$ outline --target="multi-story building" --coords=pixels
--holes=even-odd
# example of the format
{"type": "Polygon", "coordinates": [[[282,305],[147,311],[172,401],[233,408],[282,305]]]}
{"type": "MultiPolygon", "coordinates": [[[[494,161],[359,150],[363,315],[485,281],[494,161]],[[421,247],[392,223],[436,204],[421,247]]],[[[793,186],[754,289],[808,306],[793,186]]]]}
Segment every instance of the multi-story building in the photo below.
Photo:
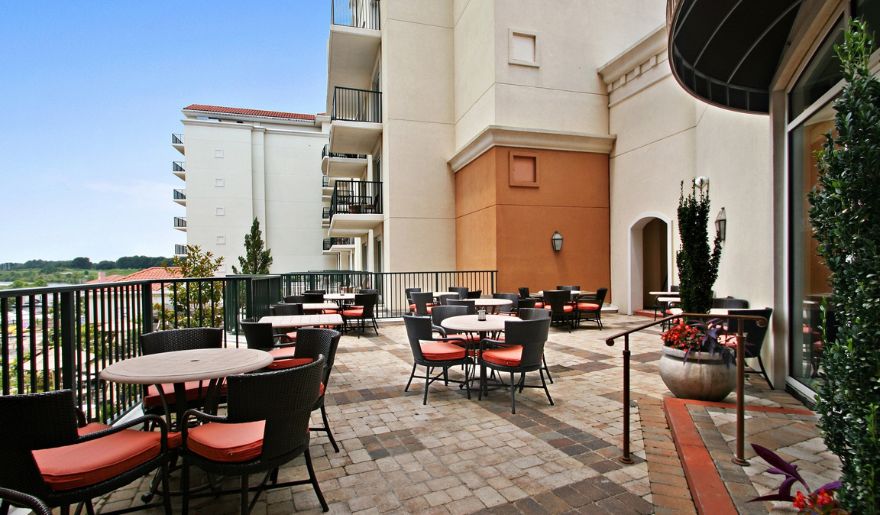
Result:
{"type": "MultiPolygon", "coordinates": [[[[259,219],[265,244],[273,253],[272,271],[336,269],[339,264],[336,255],[325,253],[322,244],[324,232],[321,226],[323,204],[318,194],[322,189],[319,167],[321,150],[328,140],[326,116],[202,105],[193,104],[182,109],[185,134],[172,135],[172,144],[186,159],[172,163],[172,172],[185,182],[185,188],[174,189],[173,200],[186,207],[186,216],[174,218],[174,227],[185,232],[187,244],[195,244],[224,258],[223,273],[232,273],[232,265],[238,266],[238,257],[244,255],[244,237],[249,231],[254,218],[259,219]]],[[[185,253],[184,245],[176,245],[175,254],[185,253]]]]}

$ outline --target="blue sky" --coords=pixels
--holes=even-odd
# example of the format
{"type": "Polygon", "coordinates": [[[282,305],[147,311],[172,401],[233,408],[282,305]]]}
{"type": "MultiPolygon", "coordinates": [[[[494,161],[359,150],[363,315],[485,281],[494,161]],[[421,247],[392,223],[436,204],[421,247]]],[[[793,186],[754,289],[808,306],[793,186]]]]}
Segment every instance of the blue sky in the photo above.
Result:
{"type": "Polygon", "coordinates": [[[18,262],[30,259],[69,259],[84,255],[95,261],[129,255],[171,256],[174,243],[185,243],[185,234],[172,229],[172,216],[184,216],[184,208],[171,201],[173,187],[184,188],[184,183],[171,174],[171,162],[183,157],[169,145],[171,132],[182,132],[180,108],[196,103],[315,113],[324,111],[329,2],[318,0],[266,1],[82,1],[0,0],[0,96],[6,117],[0,140],[0,192],[4,214],[0,262],[18,262]]]}

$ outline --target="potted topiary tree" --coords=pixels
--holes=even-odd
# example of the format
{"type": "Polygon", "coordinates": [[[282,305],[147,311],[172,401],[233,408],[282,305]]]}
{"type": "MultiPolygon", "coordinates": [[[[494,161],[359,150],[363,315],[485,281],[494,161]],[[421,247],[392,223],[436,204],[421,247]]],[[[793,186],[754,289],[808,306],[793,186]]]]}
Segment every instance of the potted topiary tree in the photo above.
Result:
{"type": "MultiPolygon", "coordinates": [[[[718,343],[719,327],[712,324],[692,323],[683,320],[663,334],[664,347],[659,369],[661,377],[672,393],[679,397],[702,400],[721,401],[734,389],[736,382],[735,368],[731,366],[732,355],[729,349],[718,343]]],[[[683,310],[688,313],[708,313],[712,306],[712,289],[717,276],[721,252],[721,238],[716,234],[713,247],[710,251],[708,231],[710,204],[708,186],[698,188],[695,181],[688,196],[684,194],[684,187],[682,182],[677,214],[681,248],[676,255],[676,263],[679,271],[680,293],[683,310]]]]}

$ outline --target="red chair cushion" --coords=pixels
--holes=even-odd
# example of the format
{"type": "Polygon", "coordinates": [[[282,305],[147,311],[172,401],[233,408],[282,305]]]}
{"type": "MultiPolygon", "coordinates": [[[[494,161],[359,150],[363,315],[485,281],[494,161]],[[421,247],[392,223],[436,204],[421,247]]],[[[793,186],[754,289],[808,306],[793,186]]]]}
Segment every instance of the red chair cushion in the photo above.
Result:
{"type": "Polygon", "coordinates": [[[536,302],[535,304],[535,308],[537,309],[541,309],[544,308],[544,303],[542,302],[536,302]]]}
{"type": "Polygon", "coordinates": [[[319,391],[319,395],[322,396],[325,394],[325,386],[323,382],[321,382],[320,385],[319,391]]]}
{"type": "Polygon", "coordinates": [[[414,312],[416,309],[416,305],[414,304],[409,304],[409,311],[414,312]]]}
{"type": "MultiPolygon", "coordinates": [[[[185,383],[186,397],[187,401],[194,401],[207,394],[208,381],[189,381],[185,383]]],[[[147,394],[143,402],[145,407],[157,407],[162,405],[161,395],[155,385],[150,385],[147,389],[147,394]]],[[[168,383],[161,386],[167,397],[167,402],[172,406],[175,402],[174,384],[168,383]]]]}
{"type": "Polygon", "coordinates": [[[578,310],[585,311],[596,311],[600,309],[600,307],[598,304],[592,303],[583,302],[579,302],[577,305],[578,310]]]}
{"type": "Polygon", "coordinates": [[[443,361],[461,359],[465,357],[465,349],[459,346],[449,342],[430,342],[420,342],[421,351],[426,360],[443,361]]]}
{"type": "MultiPolygon", "coordinates": [[[[158,456],[160,452],[161,433],[130,430],[124,430],[94,440],[53,448],[32,451],[33,457],[45,482],[55,491],[62,491],[90,486],[110,479],[134,468],[158,456]]],[[[81,430],[86,434],[103,429],[99,424],[90,424],[81,430]]]]}
{"type": "Polygon", "coordinates": [[[354,309],[347,309],[343,311],[342,312],[342,316],[349,317],[362,317],[364,312],[362,308],[356,308],[354,309]]]}
{"type": "Polygon", "coordinates": [[[221,423],[211,422],[189,430],[186,445],[189,450],[209,460],[221,462],[245,462],[258,458],[262,451],[265,422],[260,421],[241,423],[221,423]]]}
{"type": "Polygon", "coordinates": [[[276,359],[266,367],[269,370],[274,370],[292,368],[308,364],[312,362],[313,358],[294,358],[294,350],[291,348],[279,348],[275,349],[271,349],[268,353],[276,359]]]}
{"type": "Polygon", "coordinates": [[[508,347],[485,350],[482,354],[482,359],[487,362],[501,366],[513,367],[520,366],[523,347],[520,344],[508,347]]]}
{"type": "MultiPolygon", "coordinates": [[[[111,428],[111,426],[99,423],[93,422],[77,429],[78,436],[84,436],[96,432],[111,428]]],[[[172,449],[180,447],[182,443],[182,432],[169,432],[167,444],[169,449],[172,449]]]]}
{"type": "MultiPolygon", "coordinates": [[[[573,312],[574,308],[571,304],[564,304],[563,309],[564,313],[569,313],[573,312]]],[[[544,309],[548,310],[552,310],[552,308],[550,305],[546,305],[545,304],[544,309]]]]}
{"type": "Polygon", "coordinates": [[[298,332],[294,331],[293,332],[289,332],[284,334],[284,335],[289,341],[290,342],[295,342],[297,338],[297,333],[298,332]]]}
{"type": "Polygon", "coordinates": [[[322,311],[322,314],[338,314],[338,310],[332,309],[326,309],[322,311]]]}

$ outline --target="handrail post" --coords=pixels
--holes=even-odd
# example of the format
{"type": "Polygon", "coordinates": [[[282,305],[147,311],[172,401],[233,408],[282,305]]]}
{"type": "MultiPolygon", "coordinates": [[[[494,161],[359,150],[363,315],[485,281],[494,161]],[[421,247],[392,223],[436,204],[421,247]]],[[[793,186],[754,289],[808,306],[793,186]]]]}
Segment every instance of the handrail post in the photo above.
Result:
{"type": "Polygon", "coordinates": [[[745,352],[743,338],[743,319],[739,319],[738,323],[736,341],[736,372],[737,376],[736,381],[736,453],[733,462],[739,465],[749,465],[748,461],[744,457],[744,366],[745,352]]]}
{"type": "Polygon", "coordinates": [[[75,336],[75,291],[61,291],[60,296],[61,305],[60,316],[61,320],[60,324],[61,332],[61,354],[62,386],[66,389],[74,389],[75,351],[76,347],[75,336]]]}
{"type": "Polygon", "coordinates": [[[142,318],[141,323],[141,330],[142,334],[146,334],[152,332],[153,328],[153,315],[152,292],[153,282],[141,284],[141,314],[142,318]]]}
{"type": "Polygon", "coordinates": [[[629,336],[628,334],[624,336],[623,365],[623,412],[623,454],[619,460],[621,463],[628,464],[633,463],[630,453],[630,407],[631,403],[630,396],[630,357],[631,353],[629,349],[629,336]]]}

